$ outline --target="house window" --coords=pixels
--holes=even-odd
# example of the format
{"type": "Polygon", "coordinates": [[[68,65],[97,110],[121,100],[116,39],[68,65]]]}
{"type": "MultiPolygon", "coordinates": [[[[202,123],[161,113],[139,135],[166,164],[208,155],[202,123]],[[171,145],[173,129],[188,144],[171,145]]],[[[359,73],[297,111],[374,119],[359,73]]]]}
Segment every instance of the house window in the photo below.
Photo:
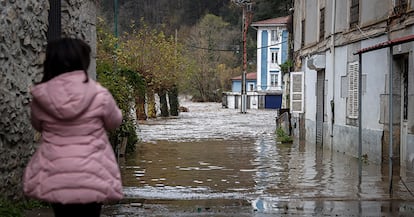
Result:
{"type": "Polygon", "coordinates": [[[394,12],[396,15],[400,15],[406,12],[408,4],[408,0],[396,0],[394,1],[395,3],[394,8],[394,12]]]}
{"type": "Polygon", "coordinates": [[[320,9],[320,14],[319,31],[319,39],[321,42],[324,38],[325,34],[325,8],[321,8],[323,9],[320,9]]]}
{"type": "Polygon", "coordinates": [[[359,23],[359,0],[351,0],[350,13],[350,26],[351,28],[356,27],[359,23]]]}
{"type": "Polygon", "coordinates": [[[271,30],[271,41],[273,42],[277,42],[278,40],[278,31],[276,30],[271,30]]]}
{"type": "Polygon", "coordinates": [[[359,64],[358,62],[348,63],[348,88],[347,109],[347,117],[355,119],[358,118],[358,108],[359,104],[358,99],[359,75],[359,64]]]}
{"type": "Polygon", "coordinates": [[[274,73],[276,72],[270,74],[270,83],[271,81],[270,86],[273,87],[277,87],[278,85],[278,73],[274,73]]]}
{"type": "Polygon", "coordinates": [[[254,91],[254,84],[253,83],[249,83],[249,91],[254,91]]]}
{"type": "Polygon", "coordinates": [[[301,25],[301,47],[304,47],[305,45],[305,20],[302,20],[301,25]]]}
{"type": "Polygon", "coordinates": [[[408,58],[406,57],[403,62],[402,80],[403,100],[403,120],[407,121],[408,119],[408,101],[409,97],[408,84],[409,84],[408,79],[408,73],[409,69],[408,67],[409,63],[408,62],[408,58]]]}
{"type": "Polygon", "coordinates": [[[271,64],[278,64],[278,51],[276,49],[272,49],[271,52],[271,64]]]}

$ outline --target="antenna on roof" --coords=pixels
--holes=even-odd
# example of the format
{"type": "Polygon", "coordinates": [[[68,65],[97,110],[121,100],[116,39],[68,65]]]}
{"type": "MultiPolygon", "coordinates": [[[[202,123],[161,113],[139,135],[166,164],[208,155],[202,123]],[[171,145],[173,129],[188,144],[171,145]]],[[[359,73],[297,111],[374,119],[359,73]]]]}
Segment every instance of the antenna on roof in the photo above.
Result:
{"type": "Polygon", "coordinates": [[[248,12],[252,12],[253,10],[253,2],[254,4],[253,0],[230,0],[234,3],[240,7],[244,8],[245,7],[247,11],[248,12]]]}
{"type": "Polygon", "coordinates": [[[252,4],[252,0],[232,0],[232,2],[240,6],[252,4]]]}

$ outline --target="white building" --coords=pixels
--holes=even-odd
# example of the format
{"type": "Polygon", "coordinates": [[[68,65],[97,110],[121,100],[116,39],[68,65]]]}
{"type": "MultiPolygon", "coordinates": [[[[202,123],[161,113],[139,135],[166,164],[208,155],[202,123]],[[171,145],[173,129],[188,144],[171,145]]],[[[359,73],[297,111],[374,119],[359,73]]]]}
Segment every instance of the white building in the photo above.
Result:
{"type": "Polygon", "coordinates": [[[414,30],[413,2],[400,0],[371,0],[367,1],[357,0],[295,0],[293,20],[294,35],[293,40],[295,61],[296,83],[291,83],[292,88],[301,89],[292,98],[304,96],[304,101],[298,101],[298,106],[292,109],[297,123],[295,131],[301,137],[318,145],[355,156],[359,154],[359,118],[362,118],[362,154],[367,156],[370,161],[378,162],[386,162],[389,158],[389,99],[390,89],[389,80],[391,71],[393,80],[392,84],[393,131],[393,158],[395,162],[409,168],[413,168],[414,158],[414,108],[413,43],[407,40],[391,49],[385,45],[390,41],[413,34],[414,30]],[[355,53],[373,45],[380,49],[369,52],[362,53],[362,63],[355,53]],[[358,82],[362,84],[362,99],[359,99],[358,82]],[[362,105],[361,115],[359,115],[359,101],[362,105]],[[360,68],[363,79],[359,80],[360,68]]]}
{"type": "MultiPolygon", "coordinates": [[[[257,29],[257,71],[255,76],[251,79],[247,78],[246,86],[247,94],[247,100],[246,104],[247,109],[278,109],[282,108],[283,78],[283,74],[281,70],[281,66],[288,58],[288,40],[289,34],[287,28],[290,16],[287,16],[253,22],[251,26],[257,29]]],[[[224,93],[223,100],[223,107],[232,108],[241,108],[241,78],[232,80],[232,92],[224,93]]]]}
{"type": "Polygon", "coordinates": [[[257,90],[260,91],[277,93],[281,94],[282,88],[282,74],[280,65],[286,61],[288,57],[288,32],[287,27],[289,16],[281,17],[259,21],[252,23],[253,27],[257,28],[257,90]]]}

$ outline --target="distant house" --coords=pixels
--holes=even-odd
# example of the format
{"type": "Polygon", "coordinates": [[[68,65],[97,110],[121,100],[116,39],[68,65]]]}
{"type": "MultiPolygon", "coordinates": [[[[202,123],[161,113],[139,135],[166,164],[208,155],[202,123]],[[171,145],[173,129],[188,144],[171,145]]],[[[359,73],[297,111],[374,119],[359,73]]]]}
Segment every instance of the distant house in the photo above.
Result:
{"type": "Polygon", "coordinates": [[[281,64],[285,63],[288,58],[288,37],[289,35],[287,27],[290,18],[288,15],[284,17],[279,17],[255,22],[251,23],[253,27],[257,28],[257,92],[264,97],[264,108],[276,109],[280,109],[282,105],[283,83],[283,75],[281,69],[281,64]]]}
{"type": "MultiPolygon", "coordinates": [[[[247,109],[280,109],[282,105],[282,97],[283,89],[282,74],[280,65],[284,63],[288,57],[288,35],[287,24],[289,20],[289,16],[259,21],[252,23],[252,26],[257,29],[257,72],[247,73],[246,75],[247,109]]],[[[241,88],[241,75],[232,79],[232,92],[223,93],[223,106],[229,108],[240,108],[241,88]]]]}
{"type": "MultiPolygon", "coordinates": [[[[225,92],[223,95],[222,104],[223,102],[223,107],[235,109],[241,108],[241,95],[242,79],[242,75],[234,77],[231,79],[232,83],[232,91],[230,92],[225,92]]],[[[257,85],[257,73],[255,72],[249,72],[251,73],[246,73],[246,91],[247,97],[246,108],[249,109],[258,109],[259,107],[258,102],[257,85]]]]}
{"type": "MultiPolygon", "coordinates": [[[[257,76],[256,72],[246,73],[246,92],[251,92],[256,91],[257,76]]],[[[242,82],[242,76],[240,75],[241,76],[234,77],[230,80],[232,80],[232,92],[241,92],[242,82]]]]}
{"type": "Polygon", "coordinates": [[[281,17],[259,21],[252,23],[252,26],[257,28],[257,87],[258,91],[264,91],[268,93],[273,93],[277,95],[281,95],[282,87],[282,74],[280,65],[286,61],[288,57],[288,35],[287,24],[290,16],[281,17]]]}

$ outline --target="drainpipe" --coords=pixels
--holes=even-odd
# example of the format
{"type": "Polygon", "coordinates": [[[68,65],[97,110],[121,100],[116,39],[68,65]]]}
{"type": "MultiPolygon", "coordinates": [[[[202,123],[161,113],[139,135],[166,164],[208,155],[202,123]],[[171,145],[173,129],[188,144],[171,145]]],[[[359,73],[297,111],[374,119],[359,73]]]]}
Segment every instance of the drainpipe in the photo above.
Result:
{"type": "Polygon", "coordinates": [[[360,53],[359,56],[358,85],[358,195],[360,196],[361,191],[362,175],[362,53],[360,53]]]}
{"type": "MultiPolygon", "coordinates": [[[[389,100],[388,104],[389,110],[389,162],[389,194],[392,198],[393,190],[393,69],[394,71],[393,64],[393,46],[390,46],[389,49],[389,100]]],[[[387,36],[389,42],[391,39],[391,29],[390,24],[391,26],[390,20],[387,21],[387,27],[388,29],[387,36]]],[[[394,1],[394,5],[395,7],[395,3],[394,1]]]]}
{"type": "Polygon", "coordinates": [[[61,1],[57,1],[49,0],[50,9],[49,12],[48,19],[49,25],[47,31],[47,38],[48,42],[61,38],[62,27],[62,23],[61,18],[62,20],[61,9],[61,1]]]}
{"type": "Polygon", "coordinates": [[[333,93],[333,97],[330,104],[331,104],[331,111],[332,115],[331,120],[331,150],[333,150],[334,123],[335,115],[335,106],[334,108],[335,102],[335,95],[336,88],[335,81],[336,77],[335,68],[335,31],[336,11],[336,0],[332,0],[332,9],[331,28],[331,48],[330,48],[332,55],[332,73],[333,89],[332,87],[333,93]]]}
{"type": "Polygon", "coordinates": [[[389,56],[390,54],[389,61],[389,65],[390,63],[389,70],[389,102],[388,104],[389,108],[389,192],[390,196],[392,196],[393,190],[393,46],[390,46],[389,51],[389,56]]]}

